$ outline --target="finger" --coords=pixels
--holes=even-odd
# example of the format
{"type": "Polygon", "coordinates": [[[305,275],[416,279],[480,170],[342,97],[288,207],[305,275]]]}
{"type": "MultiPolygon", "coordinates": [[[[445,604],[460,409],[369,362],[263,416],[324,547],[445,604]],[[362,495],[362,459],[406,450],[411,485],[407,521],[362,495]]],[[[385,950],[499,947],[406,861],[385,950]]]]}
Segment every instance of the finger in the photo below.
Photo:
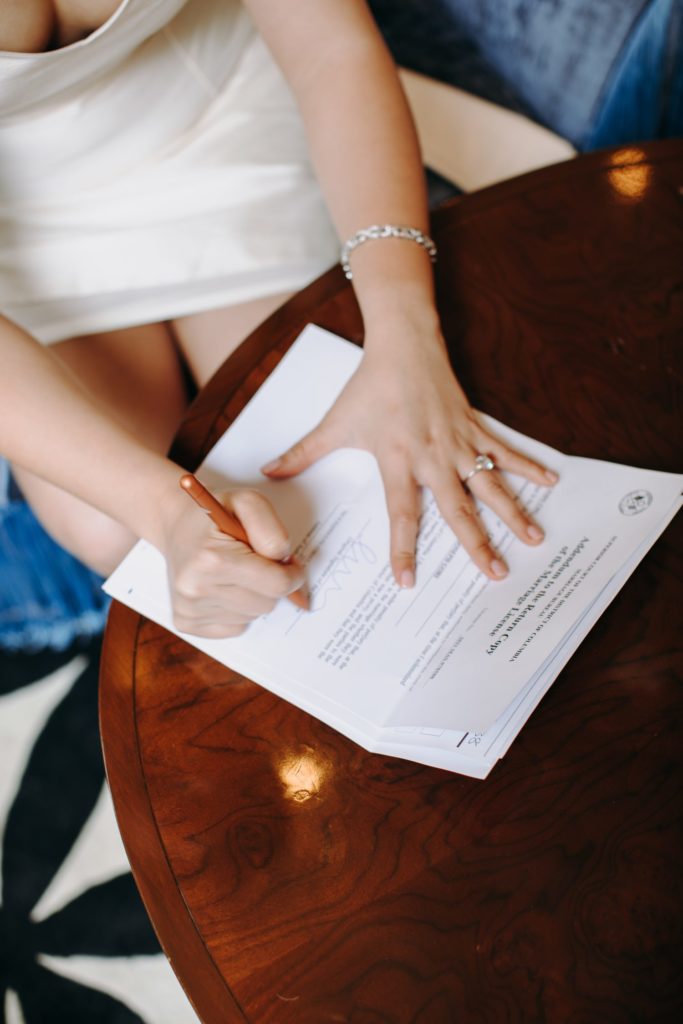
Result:
{"type": "Polygon", "coordinates": [[[229,587],[220,589],[219,594],[221,601],[219,606],[230,612],[232,622],[239,623],[247,623],[256,618],[269,614],[277,604],[278,596],[270,596],[241,587],[229,587]]]}
{"type": "Polygon", "coordinates": [[[322,457],[332,451],[336,445],[331,433],[325,422],[321,424],[277,458],[261,467],[261,472],[268,476],[276,478],[286,478],[298,474],[322,457]]]}
{"type": "Polygon", "coordinates": [[[257,607],[256,599],[259,595],[267,600],[277,600],[287,596],[305,585],[305,575],[301,566],[296,562],[275,562],[262,556],[251,550],[246,549],[233,559],[230,564],[221,574],[215,574],[213,597],[222,602],[229,600],[231,603],[241,597],[245,600],[253,601],[253,607],[257,607]],[[230,593],[220,593],[223,587],[230,593]]]}
{"type": "Polygon", "coordinates": [[[482,431],[480,451],[490,455],[499,469],[521,476],[545,487],[552,486],[558,481],[559,477],[557,473],[532,459],[508,447],[496,438],[482,431]]]}
{"type": "Polygon", "coordinates": [[[199,599],[189,600],[181,594],[175,595],[174,606],[175,613],[187,619],[202,620],[212,619],[230,624],[246,624],[256,618],[267,614],[274,608],[277,599],[253,592],[237,586],[224,585],[213,587],[211,593],[199,599]]]}
{"type": "Polygon", "coordinates": [[[539,544],[544,538],[544,533],[540,526],[521,508],[505,485],[499,473],[495,470],[478,472],[468,484],[470,491],[483,502],[524,542],[528,544],[539,544]]]}
{"type": "Polygon", "coordinates": [[[175,607],[198,607],[207,601],[224,608],[235,600],[234,596],[240,589],[272,599],[279,599],[299,589],[304,583],[303,569],[296,563],[281,563],[265,558],[243,544],[237,544],[230,538],[218,535],[211,547],[200,552],[196,559],[175,574],[172,584],[175,607]]]}
{"type": "Polygon", "coordinates": [[[393,573],[398,585],[405,588],[413,587],[415,580],[415,554],[419,523],[418,487],[405,466],[395,466],[390,469],[384,467],[382,475],[390,524],[390,560],[393,573]]]}
{"type": "Polygon", "coordinates": [[[230,624],[214,620],[201,620],[191,619],[181,616],[174,616],[174,625],[176,629],[183,633],[210,639],[225,639],[238,637],[244,633],[247,628],[246,624],[230,624]]]}
{"type": "Polygon", "coordinates": [[[255,490],[241,489],[229,492],[224,497],[225,502],[239,519],[246,532],[249,544],[253,551],[268,559],[279,561],[288,557],[292,553],[288,532],[270,503],[262,494],[255,490]]]}
{"type": "Polygon", "coordinates": [[[454,473],[447,480],[443,478],[433,481],[425,480],[426,485],[431,489],[442,516],[448,524],[476,566],[492,580],[504,578],[508,572],[507,566],[491,546],[488,536],[480,520],[473,500],[466,492],[460,480],[454,473]]]}

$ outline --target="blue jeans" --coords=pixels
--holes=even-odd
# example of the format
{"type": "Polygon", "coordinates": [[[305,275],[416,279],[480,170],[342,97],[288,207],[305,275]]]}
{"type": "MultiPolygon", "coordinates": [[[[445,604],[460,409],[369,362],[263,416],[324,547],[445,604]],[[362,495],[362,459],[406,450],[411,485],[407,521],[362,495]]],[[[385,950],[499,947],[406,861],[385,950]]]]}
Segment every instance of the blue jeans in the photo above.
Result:
{"type": "Polygon", "coordinates": [[[103,629],[110,600],[101,589],[101,578],[80,563],[49,537],[34,516],[30,508],[13,486],[7,462],[0,458],[0,649],[27,652],[45,649],[63,650],[78,638],[97,634],[103,629]]]}
{"type": "Polygon", "coordinates": [[[667,136],[683,135],[683,0],[445,0],[368,0],[398,62],[504,106],[521,111],[554,130],[582,150],[667,136]]]}
{"type": "Polygon", "coordinates": [[[623,48],[603,91],[595,115],[584,136],[584,148],[590,149],[620,143],[683,135],[683,3],[679,0],[656,0],[647,6],[623,48]]]}

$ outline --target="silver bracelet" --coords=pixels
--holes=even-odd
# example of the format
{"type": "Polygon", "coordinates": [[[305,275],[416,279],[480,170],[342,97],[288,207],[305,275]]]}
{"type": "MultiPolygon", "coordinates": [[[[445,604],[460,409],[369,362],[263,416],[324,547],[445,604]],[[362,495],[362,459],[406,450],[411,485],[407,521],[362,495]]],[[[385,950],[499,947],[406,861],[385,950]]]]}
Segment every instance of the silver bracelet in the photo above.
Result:
{"type": "Polygon", "coordinates": [[[358,231],[346,241],[341,250],[340,257],[341,266],[347,279],[352,280],[353,276],[350,266],[349,259],[352,252],[359,246],[369,240],[388,238],[400,238],[410,240],[425,248],[432,262],[436,263],[437,253],[437,248],[433,240],[419,229],[398,225],[387,224],[383,225],[374,225],[358,231]]]}

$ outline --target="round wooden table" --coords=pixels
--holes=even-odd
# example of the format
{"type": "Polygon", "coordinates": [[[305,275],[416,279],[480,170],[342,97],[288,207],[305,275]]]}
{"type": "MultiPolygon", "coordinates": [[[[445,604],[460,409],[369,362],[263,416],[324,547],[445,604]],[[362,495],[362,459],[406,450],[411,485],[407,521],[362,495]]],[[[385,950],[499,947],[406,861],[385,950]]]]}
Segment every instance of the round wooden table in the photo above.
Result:
{"type": "MultiPolygon", "coordinates": [[[[101,722],[108,777],[134,875],[165,950],[204,1024],[324,1024],[459,1024],[668,1022],[681,1019],[683,699],[679,680],[681,521],[659,540],[548,693],[502,762],[482,782],[369,752],[120,605],[112,609],[102,659],[101,722]]],[[[566,452],[664,470],[680,469],[683,314],[683,140],[598,152],[453,201],[434,215],[434,230],[440,249],[438,285],[444,328],[457,373],[477,407],[566,452]]],[[[289,302],[250,337],[199,396],[184,423],[172,454],[185,466],[194,468],[310,320],[360,343],[363,329],[350,287],[337,267],[289,302]]]]}

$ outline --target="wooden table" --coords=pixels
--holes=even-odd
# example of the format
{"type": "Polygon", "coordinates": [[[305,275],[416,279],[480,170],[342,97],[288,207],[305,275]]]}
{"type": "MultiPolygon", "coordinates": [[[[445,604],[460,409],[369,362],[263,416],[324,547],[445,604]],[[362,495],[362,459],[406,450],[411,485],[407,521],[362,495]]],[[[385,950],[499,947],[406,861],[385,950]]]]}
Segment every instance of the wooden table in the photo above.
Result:
{"type": "MultiPolygon", "coordinates": [[[[679,678],[681,521],[667,530],[581,647],[505,757],[484,783],[368,752],[122,606],[112,608],[103,657],[101,712],[106,764],[122,833],[141,893],[168,956],[205,1023],[486,1024],[493,1022],[605,1023],[683,1020],[680,952],[682,935],[682,698],[679,678]]],[[[680,469],[683,306],[683,140],[590,155],[456,200],[436,214],[434,228],[441,252],[438,277],[444,328],[459,376],[476,406],[564,451],[666,470],[680,469]]],[[[335,268],[279,311],[246,342],[202,393],[184,423],[173,455],[191,468],[202,458],[309,320],[360,342],[362,325],[350,288],[335,268]]]]}

